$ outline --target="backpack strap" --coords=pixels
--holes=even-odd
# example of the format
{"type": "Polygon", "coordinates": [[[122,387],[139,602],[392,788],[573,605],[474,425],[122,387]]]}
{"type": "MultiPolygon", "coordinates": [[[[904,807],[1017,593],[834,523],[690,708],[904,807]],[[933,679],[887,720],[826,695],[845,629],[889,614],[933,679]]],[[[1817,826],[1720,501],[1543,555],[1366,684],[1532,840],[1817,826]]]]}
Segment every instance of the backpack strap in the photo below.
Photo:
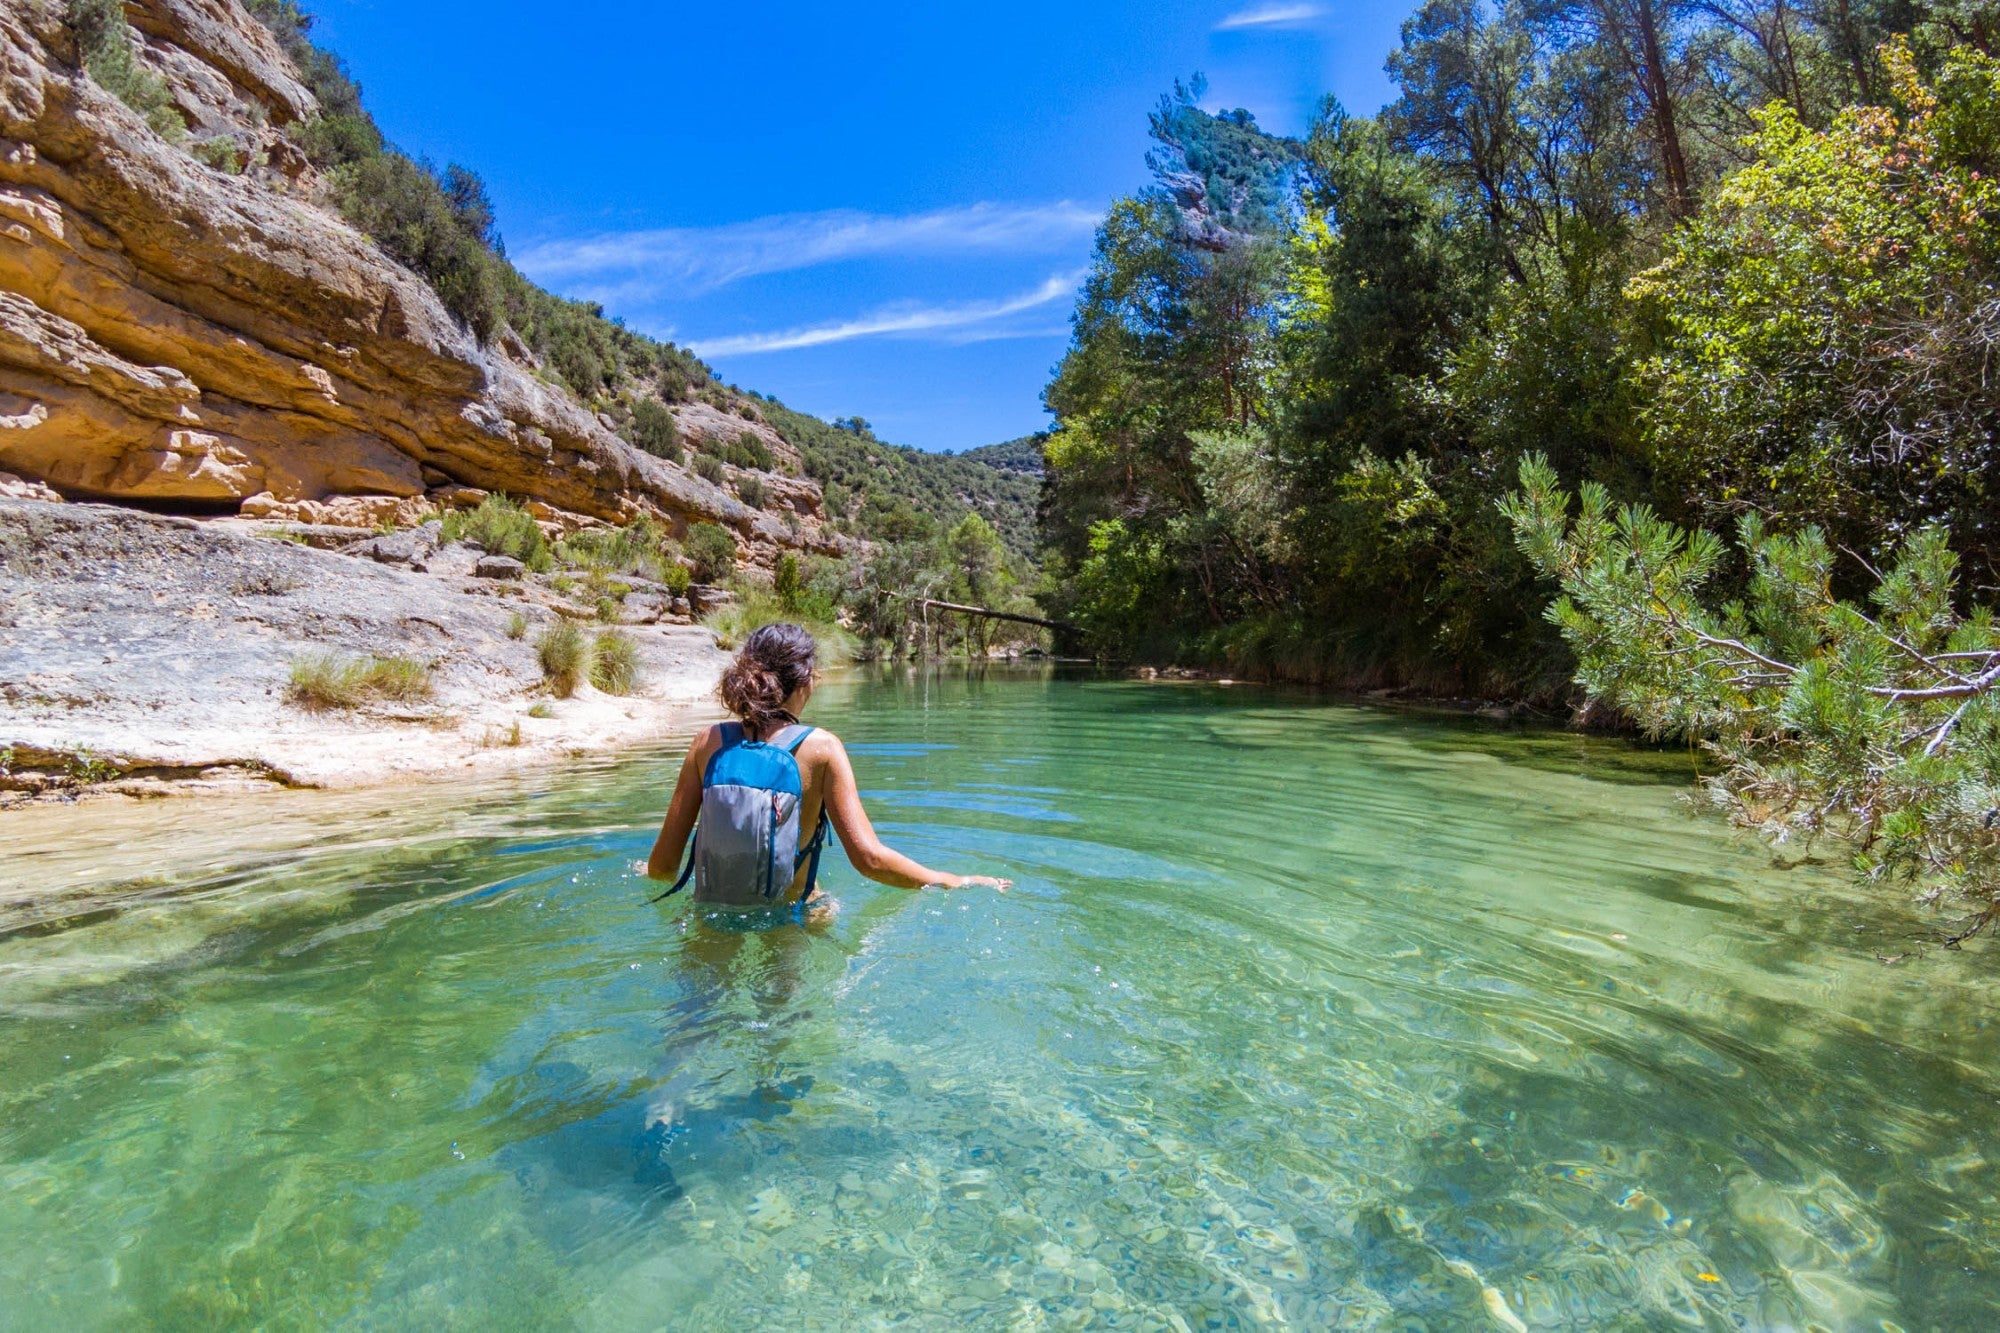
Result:
{"type": "Polygon", "coordinates": [[[692,877],[695,864],[695,840],[699,827],[698,823],[690,832],[685,864],[679,876],[671,886],[649,901],[656,904],[683,889],[692,877]]]}
{"type": "MultiPolygon", "coordinates": [[[[825,842],[828,825],[828,814],[823,800],[815,831],[810,842],[799,851],[798,864],[810,862],[811,867],[807,880],[807,887],[799,901],[804,904],[817,890],[818,867],[825,842]]],[[[786,729],[797,734],[790,735],[785,748],[795,756],[802,745],[817,728],[801,724],[786,729]]]]}
{"type": "Polygon", "coordinates": [[[766,743],[782,749],[795,756],[800,746],[817,728],[808,725],[793,723],[777,730],[767,739],[766,743]]]}

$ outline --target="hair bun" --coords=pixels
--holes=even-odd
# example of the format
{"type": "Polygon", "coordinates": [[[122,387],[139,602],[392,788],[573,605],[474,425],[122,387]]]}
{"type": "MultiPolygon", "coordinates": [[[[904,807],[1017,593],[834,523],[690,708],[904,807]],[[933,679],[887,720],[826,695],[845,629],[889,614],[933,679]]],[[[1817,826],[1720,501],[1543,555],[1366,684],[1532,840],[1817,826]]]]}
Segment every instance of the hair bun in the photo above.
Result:
{"type": "Polygon", "coordinates": [[[751,634],[734,660],[725,670],[716,691],[722,703],[756,738],[767,735],[793,720],[783,705],[799,688],[812,682],[816,667],[816,646],[809,633],[795,624],[780,623],[763,626],[751,634]]]}

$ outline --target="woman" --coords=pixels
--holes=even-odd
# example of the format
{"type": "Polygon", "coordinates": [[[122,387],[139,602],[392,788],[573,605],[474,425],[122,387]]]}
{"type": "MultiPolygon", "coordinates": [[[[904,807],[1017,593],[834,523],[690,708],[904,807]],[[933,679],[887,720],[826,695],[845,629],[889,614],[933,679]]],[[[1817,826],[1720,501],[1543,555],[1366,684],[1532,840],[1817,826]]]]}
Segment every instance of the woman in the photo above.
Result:
{"type": "MultiPolygon", "coordinates": [[[[758,888],[718,881],[744,875],[745,858],[710,858],[696,884],[696,901],[734,903],[760,898],[773,906],[799,904],[814,895],[818,838],[829,818],[853,866],[868,879],[899,888],[990,886],[1004,891],[1011,882],[986,876],[966,876],[932,870],[886,846],[876,834],[863,807],[850,761],[840,740],[830,732],[798,725],[816,683],[816,649],[810,634],[794,624],[771,624],[753,632],[718,684],[719,698],[738,721],[710,726],[695,741],[682,765],[674,795],[647,865],[650,878],[675,881],[691,833],[703,811],[705,785],[714,786],[721,752],[732,749],[731,762],[760,743],[796,757],[798,796],[782,790],[790,779],[770,749],[753,756],[759,762],[735,768],[779,775],[775,808],[786,821],[793,840],[779,839],[774,819],[770,865],[784,864],[784,872],[758,888]],[[789,822],[796,801],[796,825],[789,822]]],[[[711,796],[711,819],[719,819],[718,805],[711,796]]]]}

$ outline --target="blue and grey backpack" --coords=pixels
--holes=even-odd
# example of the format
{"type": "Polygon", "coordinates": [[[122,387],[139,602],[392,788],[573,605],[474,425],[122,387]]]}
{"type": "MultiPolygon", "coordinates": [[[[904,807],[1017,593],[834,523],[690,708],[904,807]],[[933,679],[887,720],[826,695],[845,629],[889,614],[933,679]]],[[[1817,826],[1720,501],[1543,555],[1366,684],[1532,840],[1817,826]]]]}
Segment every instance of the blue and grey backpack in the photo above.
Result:
{"type": "Polygon", "coordinates": [[[742,726],[732,721],[721,728],[722,743],[704,770],[702,805],[685,866],[675,884],[652,901],[659,902],[694,880],[696,902],[720,906],[763,907],[781,900],[802,865],[811,864],[806,896],[813,892],[828,819],[823,807],[811,842],[801,847],[802,774],[795,754],[814,728],[793,723],[763,741],[748,739],[742,726]]]}

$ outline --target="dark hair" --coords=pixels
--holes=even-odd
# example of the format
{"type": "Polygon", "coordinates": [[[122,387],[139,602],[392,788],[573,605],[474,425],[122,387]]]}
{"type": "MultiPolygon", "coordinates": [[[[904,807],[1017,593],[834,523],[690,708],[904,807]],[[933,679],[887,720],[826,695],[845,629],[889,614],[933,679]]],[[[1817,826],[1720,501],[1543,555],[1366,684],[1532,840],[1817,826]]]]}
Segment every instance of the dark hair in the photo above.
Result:
{"type": "Polygon", "coordinates": [[[751,736],[761,738],[794,720],[784,707],[785,701],[800,687],[812,681],[816,671],[816,645],[811,635],[797,624],[773,623],[754,630],[721,678],[717,692],[722,704],[741,721],[751,736]]]}

